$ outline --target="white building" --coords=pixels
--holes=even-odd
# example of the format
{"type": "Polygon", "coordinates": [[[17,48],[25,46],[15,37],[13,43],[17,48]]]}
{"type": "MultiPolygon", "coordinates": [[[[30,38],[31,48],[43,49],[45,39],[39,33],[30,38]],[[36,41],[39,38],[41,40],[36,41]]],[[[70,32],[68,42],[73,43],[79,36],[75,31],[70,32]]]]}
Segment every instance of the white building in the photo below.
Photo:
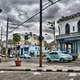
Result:
{"type": "Polygon", "coordinates": [[[58,20],[58,24],[59,34],[60,35],[56,36],[56,40],[59,42],[60,46],[59,46],[61,50],[67,50],[69,52],[73,53],[80,54],[80,13],[75,13],[77,14],[73,14],[69,16],[62,17],[62,18],[58,20]]]}

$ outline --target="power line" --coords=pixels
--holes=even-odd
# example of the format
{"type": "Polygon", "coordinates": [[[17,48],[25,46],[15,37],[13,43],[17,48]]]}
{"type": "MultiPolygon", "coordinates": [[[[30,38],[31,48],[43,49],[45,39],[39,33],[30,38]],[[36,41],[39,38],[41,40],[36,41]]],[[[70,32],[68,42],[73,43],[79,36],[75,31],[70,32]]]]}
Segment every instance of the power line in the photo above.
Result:
{"type": "MultiPolygon", "coordinates": [[[[40,13],[40,11],[38,12],[31,17],[26,20],[20,24],[18,25],[19,24],[14,24],[18,26],[16,27],[11,31],[8,33],[12,33],[15,29],[20,28],[18,27],[24,24],[24,23],[30,20],[34,17],[40,13]]],[[[49,2],[49,1],[43,5],[43,7],[51,2],[49,2]]]]}
{"type": "MultiPolygon", "coordinates": [[[[50,3],[48,0],[47,2],[46,2],[42,5],[43,7],[50,3]]],[[[16,9],[17,9],[17,8],[16,7],[16,9]]]]}
{"type": "MultiPolygon", "coordinates": [[[[19,24],[12,24],[10,25],[15,25],[18,26],[13,28],[12,26],[13,30],[8,33],[12,33],[15,29],[19,28],[19,26],[23,25],[23,24],[31,19],[40,13],[40,10],[39,12],[33,15],[33,16],[29,18],[25,21],[18,25],[19,24]]],[[[49,1],[45,3],[44,2],[43,7],[50,3],[49,1]]]]}
{"type": "MultiPolygon", "coordinates": [[[[16,25],[18,26],[8,33],[12,33],[15,29],[19,28],[19,26],[23,25],[25,23],[30,20],[34,17],[38,15],[40,12],[41,11],[38,12],[28,19],[21,23],[22,24],[16,25]]],[[[54,4],[55,4],[60,1],[62,0],[58,0],[50,4],[41,10],[43,11],[54,4]]],[[[47,3],[46,2],[46,4],[47,4],[47,3]]]]}
{"type": "MultiPolygon", "coordinates": [[[[43,7],[50,3],[48,0],[47,2],[43,4],[43,7]]],[[[20,24],[19,25],[15,23],[10,23],[10,25],[15,25],[19,26],[20,24]]],[[[15,29],[15,27],[8,27],[11,28],[15,29]]],[[[17,9],[17,8],[16,7],[16,9],[17,9]]],[[[37,14],[37,13],[36,12],[36,14],[37,14]]]]}

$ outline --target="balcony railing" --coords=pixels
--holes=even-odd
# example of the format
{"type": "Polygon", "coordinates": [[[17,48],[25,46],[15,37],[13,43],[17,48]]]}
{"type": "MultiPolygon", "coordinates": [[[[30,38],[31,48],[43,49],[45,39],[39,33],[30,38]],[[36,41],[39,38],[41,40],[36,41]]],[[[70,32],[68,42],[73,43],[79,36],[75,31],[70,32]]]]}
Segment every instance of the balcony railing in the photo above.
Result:
{"type": "Polygon", "coordinates": [[[76,33],[64,34],[58,35],[57,34],[56,39],[58,39],[71,38],[80,37],[80,33],[78,32],[74,32],[76,33]]]}

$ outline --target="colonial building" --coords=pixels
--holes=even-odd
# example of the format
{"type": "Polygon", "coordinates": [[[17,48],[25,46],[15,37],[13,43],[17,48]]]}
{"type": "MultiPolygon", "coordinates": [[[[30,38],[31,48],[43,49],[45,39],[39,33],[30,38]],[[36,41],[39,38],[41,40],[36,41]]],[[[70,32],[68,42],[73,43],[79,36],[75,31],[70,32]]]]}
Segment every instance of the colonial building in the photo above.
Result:
{"type": "MultiPolygon", "coordinates": [[[[20,44],[33,45],[39,45],[39,36],[37,34],[33,34],[32,32],[28,33],[23,34],[19,33],[21,37],[21,39],[19,43],[20,44]],[[26,40],[25,38],[26,36],[26,40]]],[[[46,46],[47,44],[46,40],[43,39],[42,44],[42,46],[46,46]]]]}
{"type": "Polygon", "coordinates": [[[62,18],[58,20],[58,24],[59,34],[60,35],[56,36],[56,39],[60,45],[59,46],[61,50],[65,50],[69,52],[70,53],[75,53],[80,55],[80,13],[75,13],[77,14],[73,14],[69,16],[62,17],[62,18]]]}

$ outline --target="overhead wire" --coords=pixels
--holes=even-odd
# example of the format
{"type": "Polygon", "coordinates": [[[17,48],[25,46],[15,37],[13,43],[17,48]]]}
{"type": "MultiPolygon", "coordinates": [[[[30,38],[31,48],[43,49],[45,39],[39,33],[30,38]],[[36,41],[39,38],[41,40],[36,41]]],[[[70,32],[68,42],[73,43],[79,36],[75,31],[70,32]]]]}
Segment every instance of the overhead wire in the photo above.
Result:
{"type": "MultiPolygon", "coordinates": [[[[36,16],[40,13],[40,11],[38,12],[23,22],[20,24],[16,26],[18,27],[15,27],[11,32],[10,30],[9,35],[11,33],[16,29],[17,29],[22,25],[30,20],[36,16]]],[[[46,9],[54,4],[55,4],[60,1],[62,0],[58,0],[50,4],[49,3],[51,2],[46,3],[47,6],[42,9],[42,11],[46,10],[46,9]],[[47,5],[48,4],[50,5],[47,5]]]]}
{"type": "MultiPolygon", "coordinates": [[[[12,31],[9,32],[9,35],[11,33],[16,29],[17,29],[26,22],[28,21],[40,13],[40,11],[38,12],[33,15],[31,15],[33,16],[24,21],[20,24],[19,25],[17,24],[13,24],[11,25],[16,25],[18,27],[14,27],[12,31]]],[[[50,3],[49,1],[44,4],[43,3],[43,7],[50,3]]]]}

